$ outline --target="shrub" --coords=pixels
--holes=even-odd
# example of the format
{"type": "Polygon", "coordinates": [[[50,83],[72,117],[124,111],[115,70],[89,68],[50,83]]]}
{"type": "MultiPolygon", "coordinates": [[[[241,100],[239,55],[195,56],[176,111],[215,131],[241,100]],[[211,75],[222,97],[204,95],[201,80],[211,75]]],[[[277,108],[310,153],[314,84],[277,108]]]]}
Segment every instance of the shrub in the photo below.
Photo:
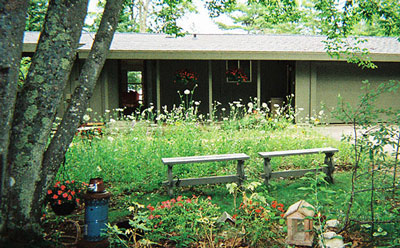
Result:
{"type": "Polygon", "coordinates": [[[179,196],[175,199],[175,198],[162,202],[155,207],[149,205],[146,207],[150,210],[150,214],[148,217],[150,226],[154,229],[148,233],[147,238],[153,241],[159,241],[167,239],[175,242],[176,247],[185,247],[191,243],[203,239],[208,232],[210,228],[212,229],[219,215],[219,207],[213,204],[210,197],[205,199],[194,196],[191,198],[179,196]]]}

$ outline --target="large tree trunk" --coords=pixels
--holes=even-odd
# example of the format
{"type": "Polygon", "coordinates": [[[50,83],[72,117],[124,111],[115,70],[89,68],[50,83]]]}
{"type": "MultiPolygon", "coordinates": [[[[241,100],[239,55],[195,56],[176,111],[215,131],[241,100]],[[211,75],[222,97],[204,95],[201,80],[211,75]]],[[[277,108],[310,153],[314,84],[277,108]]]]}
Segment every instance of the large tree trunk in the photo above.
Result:
{"type": "Polygon", "coordinates": [[[113,0],[106,3],[99,28],[97,33],[90,53],[84,64],[79,77],[79,84],[71,98],[71,101],[53,138],[44,156],[43,165],[43,170],[48,173],[41,175],[41,185],[37,189],[38,197],[44,195],[44,191],[49,185],[53,181],[54,177],[58,171],[61,163],[63,162],[65,154],[85,113],[90,99],[93,93],[97,81],[106,59],[111,42],[118,23],[119,14],[122,8],[123,0],[113,0]]]}
{"type": "MultiPolygon", "coordinates": [[[[25,23],[25,18],[29,4],[29,0],[17,0],[13,1],[5,0],[0,0],[0,87],[0,198],[4,200],[6,189],[4,185],[8,183],[7,158],[11,125],[16,98],[19,67],[21,58],[23,34],[25,23]]],[[[5,226],[6,214],[4,201],[0,200],[0,233],[5,226]]]]}
{"type": "Polygon", "coordinates": [[[17,234],[21,238],[20,231],[24,231],[24,237],[30,236],[35,237],[40,231],[39,221],[42,209],[41,200],[35,192],[35,187],[38,183],[42,174],[48,174],[41,167],[43,158],[54,117],[75,58],[77,47],[87,10],[88,0],[51,0],[47,12],[43,29],[22,91],[18,93],[16,102],[8,155],[8,167],[10,182],[5,184],[6,197],[2,198],[2,203],[9,207],[5,210],[7,214],[6,225],[8,234],[17,234]]]}

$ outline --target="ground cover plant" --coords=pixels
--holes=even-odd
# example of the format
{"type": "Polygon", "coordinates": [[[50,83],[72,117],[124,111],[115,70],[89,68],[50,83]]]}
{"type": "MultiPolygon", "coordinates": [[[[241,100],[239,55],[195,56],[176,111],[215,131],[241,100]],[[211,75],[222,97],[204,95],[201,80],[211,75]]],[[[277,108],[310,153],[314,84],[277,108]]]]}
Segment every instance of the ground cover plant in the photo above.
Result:
{"type": "MultiPolygon", "coordinates": [[[[285,221],[281,216],[288,206],[301,199],[306,200],[317,208],[319,215],[316,220],[322,224],[316,234],[322,234],[324,221],[328,219],[346,220],[346,210],[350,201],[351,177],[351,166],[355,163],[352,155],[352,145],[346,141],[340,142],[320,134],[313,125],[297,125],[291,122],[297,112],[288,107],[279,110],[277,114],[271,115],[263,103],[258,109],[256,103],[232,103],[230,110],[226,111],[227,117],[220,116],[212,118],[195,114],[197,105],[193,101],[189,104],[183,100],[183,106],[156,116],[151,108],[120,121],[109,120],[105,129],[100,133],[89,136],[77,134],[66,156],[66,162],[60,175],[75,180],[87,182],[94,177],[102,177],[106,183],[107,189],[112,193],[108,234],[112,247],[218,247],[224,244],[229,247],[264,247],[265,243],[272,247],[284,247],[286,231],[285,221]],[[248,180],[242,189],[233,184],[201,186],[178,188],[174,197],[169,197],[161,182],[167,179],[166,167],[161,163],[161,158],[166,157],[235,153],[244,152],[252,158],[245,163],[245,170],[248,180]],[[263,161],[256,154],[261,151],[286,150],[321,147],[334,146],[341,151],[334,155],[338,170],[334,173],[335,184],[327,184],[324,180],[324,175],[310,175],[302,179],[272,180],[269,188],[262,184],[263,161]],[[217,221],[225,211],[235,223],[217,221]],[[127,226],[116,226],[121,221],[128,222],[127,226]]],[[[398,227],[392,225],[391,221],[399,217],[398,195],[391,192],[377,191],[374,200],[378,202],[388,202],[387,206],[380,204],[374,215],[382,222],[375,226],[373,234],[376,243],[385,245],[398,243],[398,227]]],[[[354,200],[351,217],[360,222],[354,222],[342,233],[347,241],[363,246],[371,245],[372,241],[368,237],[371,227],[366,221],[369,215],[365,210],[371,205],[365,196],[354,200]]],[[[197,177],[232,174],[236,168],[236,163],[179,164],[174,170],[178,178],[197,177]]],[[[309,155],[272,159],[272,170],[316,167],[322,165],[324,155],[309,155]]],[[[365,186],[369,181],[362,177],[359,182],[365,186]]],[[[82,221],[82,214],[74,217],[82,221]]],[[[52,222],[51,214],[46,221],[52,222]]]]}

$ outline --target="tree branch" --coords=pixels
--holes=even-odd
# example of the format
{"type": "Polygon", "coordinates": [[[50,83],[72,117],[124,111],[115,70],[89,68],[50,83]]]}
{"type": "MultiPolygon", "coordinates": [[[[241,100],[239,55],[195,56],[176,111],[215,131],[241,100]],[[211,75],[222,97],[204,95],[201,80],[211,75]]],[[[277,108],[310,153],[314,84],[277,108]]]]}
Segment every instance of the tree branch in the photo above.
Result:
{"type": "Polygon", "coordinates": [[[88,57],[85,62],[79,77],[79,84],[71,98],[71,101],[55,134],[44,156],[42,169],[48,174],[42,174],[40,183],[42,187],[38,187],[38,195],[42,194],[52,182],[61,165],[70,144],[86,110],[89,100],[92,95],[98,79],[106,59],[111,42],[118,23],[119,14],[122,8],[122,4],[123,0],[109,0],[106,4],[100,25],[90,52],[88,57]]]}
{"type": "Polygon", "coordinates": [[[0,102],[0,169],[0,198],[2,199],[0,207],[0,231],[2,234],[7,218],[6,205],[4,200],[6,197],[6,191],[5,187],[9,178],[9,169],[7,163],[7,159],[11,126],[16,98],[18,81],[19,67],[21,59],[23,35],[25,24],[25,18],[28,10],[29,0],[17,0],[13,1],[5,0],[0,0],[0,28],[0,102]]]}

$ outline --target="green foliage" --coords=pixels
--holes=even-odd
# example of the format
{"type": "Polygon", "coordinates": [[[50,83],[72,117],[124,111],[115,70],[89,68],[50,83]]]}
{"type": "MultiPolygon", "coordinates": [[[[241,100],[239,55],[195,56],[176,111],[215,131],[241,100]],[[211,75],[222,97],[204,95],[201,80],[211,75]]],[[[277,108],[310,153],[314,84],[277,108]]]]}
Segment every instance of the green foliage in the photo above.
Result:
{"type": "MultiPolygon", "coordinates": [[[[196,11],[191,0],[124,0],[123,9],[120,14],[119,23],[117,29],[118,32],[130,32],[143,33],[147,32],[154,33],[162,33],[180,36],[184,35],[182,28],[177,25],[177,20],[184,16],[186,13],[196,11]]],[[[94,31],[97,30],[100,23],[101,13],[91,13],[92,16],[95,16],[94,23],[90,25],[86,25],[85,28],[90,31],[94,31]]],[[[105,2],[104,0],[100,0],[98,4],[99,8],[104,8],[105,2]]]]}
{"type": "Polygon", "coordinates": [[[233,217],[235,220],[235,225],[234,229],[242,231],[244,239],[248,241],[252,247],[259,247],[266,242],[270,244],[277,242],[277,238],[281,236],[282,225],[286,222],[282,219],[284,211],[284,205],[274,200],[269,204],[267,203],[267,199],[271,199],[267,193],[266,197],[261,193],[256,192],[257,187],[262,184],[258,182],[251,182],[240,189],[236,183],[227,184],[226,186],[230,194],[233,194],[234,198],[234,207],[235,211],[233,217]],[[242,193],[242,201],[238,208],[236,205],[236,201],[238,193],[242,193]]]}
{"type": "Polygon", "coordinates": [[[218,206],[211,203],[211,196],[205,199],[194,196],[190,198],[179,196],[175,200],[175,198],[162,202],[155,207],[148,205],[147,207],[151,212],[148,218],[149,220],[149,225],[154,229],[146,235],[150,240],[157,241],[168,239],[174,241],[177,247],[186,247],[192,242],[200,240],[208,235],[209,231],[213,229],[220,214],[218,206]]]}
{"type": "Polygon", "coordinates": [[[368,50],[360,48],[368,40],[355,37],[351,39],[347,36],[361,34],[354,28],[366,24],[369,28],[373,26],[377,27],[372,34],[383,34],[389,36],[398,36],[400,33],[400,6],[398,1],[392,0],[369,1],[364,0],[347,1],[339,7],[339,1],[331,0],[322,0],[316,1],[315,8],[317,15],[322,27],[321,33],[327,35],[326,48],[327,52],[332,56],[338,58],[344,55],[348,62],[355,63],[363,67],[376,68],[368,56],[368,50]]]}
{"type": "Polygon", "coordinates": [[[44,21],[47,10],[48,4],[48,0],[30,0],[29,3],[29,7],[27,15],[26,22],[25,30],[28,31],[41,31],[44,21]]]}
{"type": "Polygon", "coordinates": [[[206,2],[206,8],[208,9],[210,17],[217,17],[226,12],[232,11],[237,1],[235,0],[211,0],[206,2]]]}
{"type": "Polygon", "coordinates": [[[31,62],[31,58],[29,57],[23,57],[21,60],[19,73],[18,88],[19,90],[22,89],[23,86],[26,79],[31,62]]]}
{"type": "Polygon", "coordinates": [[[231,26],[227,26],[222,23],[218,23],[220,27],[226,29],[241,28],[251,33],[299,33],[301,29],[300,25],[298,23],[302,16],[302,14],[297,5],[296,1],[284,0],[280,0],[278,1],[249,1],[245,3],[238,2],[234,7],[232,6],[224,11],[229,13],[229,17],[233,19],[233,22],[238,25],[231,26]]]}

